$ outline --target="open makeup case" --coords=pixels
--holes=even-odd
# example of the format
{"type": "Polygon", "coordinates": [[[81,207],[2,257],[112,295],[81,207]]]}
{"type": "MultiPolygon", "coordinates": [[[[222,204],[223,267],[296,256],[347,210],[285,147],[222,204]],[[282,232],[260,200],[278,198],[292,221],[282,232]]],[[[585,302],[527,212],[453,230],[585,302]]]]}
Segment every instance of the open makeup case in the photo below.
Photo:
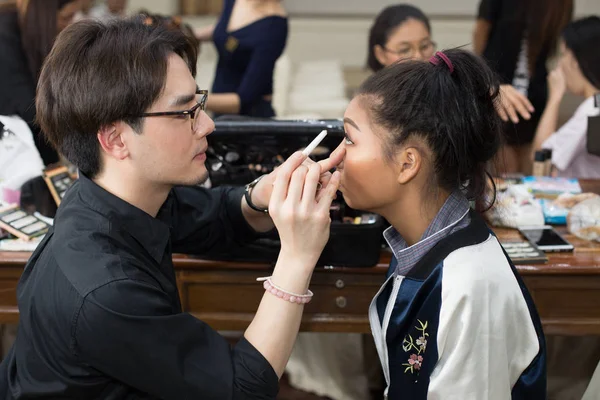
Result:
{"type": "MultiPolygon", "coordinates": [[[[325,128],[329,134],[312,153],[311,158],[316,161],[326,158],[340,143],[344,137],[342,120],[279,120],[236,117],[219,117],[215,122],[216,129],[210,136],[206,163],[212,187],[225,185],[242,186],[262,175],[270,172],[296,151],[306,146],[325,128]]],[[[331,209],[331,235],[317,266],[369,267],[378,263],[381,251],[384,222],[380,216],[352,209],[345,204],[341,192],[333,203],[331,209]]],[[[221,254],[211,255],[211,258],[227,261],[238,261],[275,263],[280,247],[277,232],[273,231],[250,244],[221,254]]]]}

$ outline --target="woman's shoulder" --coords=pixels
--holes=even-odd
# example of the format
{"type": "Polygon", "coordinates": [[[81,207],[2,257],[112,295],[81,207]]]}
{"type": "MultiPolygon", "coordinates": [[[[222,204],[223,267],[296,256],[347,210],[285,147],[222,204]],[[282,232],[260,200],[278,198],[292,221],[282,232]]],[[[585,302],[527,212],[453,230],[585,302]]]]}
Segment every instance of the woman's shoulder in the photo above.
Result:
{"type": "Polygon", "coordinates": [[[594,99],[593,96],[583,101],[577,108],[573,115],[558,129],[554,135],[549,138],[549,140],[558,140],[557,137],[570,137],[575,134],[575,135],[580,136],[584,135],[587,130],[588,122],[588,117],[596,116],[599,115],[599,109],[594,104],[594,99]]]}
{"type": "Polygon", "coordinates": [[[595,105],[594,96],[592,96],[585,99],[577,108],[573,116],[574,117],[580,116],[584,117],[595,116],[599,114],[600,104],[597,106],[595,105]]]}
{"type": "Polygon", "coordinates": [[[281,49],[286,43],[288,35],[288,24],[287,17],[283,17],[278,15],[271,15],[256,21],[236,31],[235,32],[236,37],[248,44],[255,47],[268,46],[268,48],[281,49]]]}
{"type": "Polygon", "coordinates": [[[482,288],[496,291],[500,294],[508,295],[512,293],[521,292],[515,273],[497,238],[491,234],[486,241],[473,245],[462,247],[449,254],[444,261],[443,270],[443,285],[451,286],[453,291],[458,291],[457,295],[470,296],[478,296],[482,288]]]}

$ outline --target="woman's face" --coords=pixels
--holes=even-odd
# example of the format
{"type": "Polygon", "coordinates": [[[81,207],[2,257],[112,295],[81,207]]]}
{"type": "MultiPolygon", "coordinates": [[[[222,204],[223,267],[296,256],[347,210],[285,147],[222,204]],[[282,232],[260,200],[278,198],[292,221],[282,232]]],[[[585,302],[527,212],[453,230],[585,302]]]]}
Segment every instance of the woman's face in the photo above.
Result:
{"type": "Polygon", "coordinates": [[[369,99],[358,95],[350,103],[344,115],[344,125],[346,136],[344,143],[346,152],[344,160],[338,169],[341,173],[341,181],[340,190],[343,194],[345,200],[350,207],[361,210],[379,212],[398,199],[399,191],[399,186],[397,182],[397,167],[384,158],[384,145],[383,141],[386,134],[383,129],[374,125],[364,104],[369,99]]]}
{"type": "Polygon", "coordinates": [[[558,63],[564,74],[567,88],[568,91],[577,95],[584,95],[586,80],[580,69],[576,59],[571,50],[566,47],[564,40],[560,40],[560,54],[558,63]]]}
{"type": "Polygon", "coordinates": [[[423,60],[427,60],[434,54],[436,47],[435,43],[431,40],[430,33],[425,24],[417,19],[410,18],[394,29],[388,39],[384,46],[376,45],[374,50],[377,60],[384,66],[388,66],[400,60],[410,59],[423,60]]]}
{"type": "Polygon", "coordinates": [[[66,4],[58,11],[57,16],[57,33],[59,33],[72,23],[75,16],[77,12],[81,11],[82,7],[82,4],[80,0],[76,0],[70,2],[66,4]]]}

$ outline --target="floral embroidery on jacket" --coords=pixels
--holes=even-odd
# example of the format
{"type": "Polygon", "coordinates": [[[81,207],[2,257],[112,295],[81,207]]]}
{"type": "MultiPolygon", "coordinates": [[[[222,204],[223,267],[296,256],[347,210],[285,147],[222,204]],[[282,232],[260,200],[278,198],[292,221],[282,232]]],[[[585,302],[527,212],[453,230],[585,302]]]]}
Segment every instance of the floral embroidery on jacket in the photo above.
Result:
{"type": "Polygon", "coordinates": [[[423,322],[417,318],[420,327],[415,325],[415,329],[419,332],[419,335],[415,342],[412,335],[409,334],[404,338],[402,346],[404,351],[408,353],[411,352],[407,362],[401,365],[406,366],[404,373],[408,373],[409,371],[413,374],[418,373],[421,368],[423,360],[422,354],[425,352],[427,345],[427,337],[430,335],[426,332],[428,325],[428,321],[423,322]]]}

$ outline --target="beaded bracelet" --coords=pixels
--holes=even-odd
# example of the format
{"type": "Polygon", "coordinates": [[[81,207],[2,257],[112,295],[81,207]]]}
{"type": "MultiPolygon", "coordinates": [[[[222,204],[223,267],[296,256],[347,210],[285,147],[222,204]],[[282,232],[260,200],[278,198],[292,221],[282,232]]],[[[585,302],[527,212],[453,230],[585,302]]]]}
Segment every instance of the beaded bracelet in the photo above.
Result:
{"type": "Polygon", "coordinates": [[[266,291],[284,300],[288,301],[292,303],[303,304],[310,302],[314,294],[308,289],[306,294],[302,295],[289,292],[283,289],[276,285],[272,282],[271,277],[262,277],[257,279],[257,281],[264,281],[263,286],[266,291]]]}

